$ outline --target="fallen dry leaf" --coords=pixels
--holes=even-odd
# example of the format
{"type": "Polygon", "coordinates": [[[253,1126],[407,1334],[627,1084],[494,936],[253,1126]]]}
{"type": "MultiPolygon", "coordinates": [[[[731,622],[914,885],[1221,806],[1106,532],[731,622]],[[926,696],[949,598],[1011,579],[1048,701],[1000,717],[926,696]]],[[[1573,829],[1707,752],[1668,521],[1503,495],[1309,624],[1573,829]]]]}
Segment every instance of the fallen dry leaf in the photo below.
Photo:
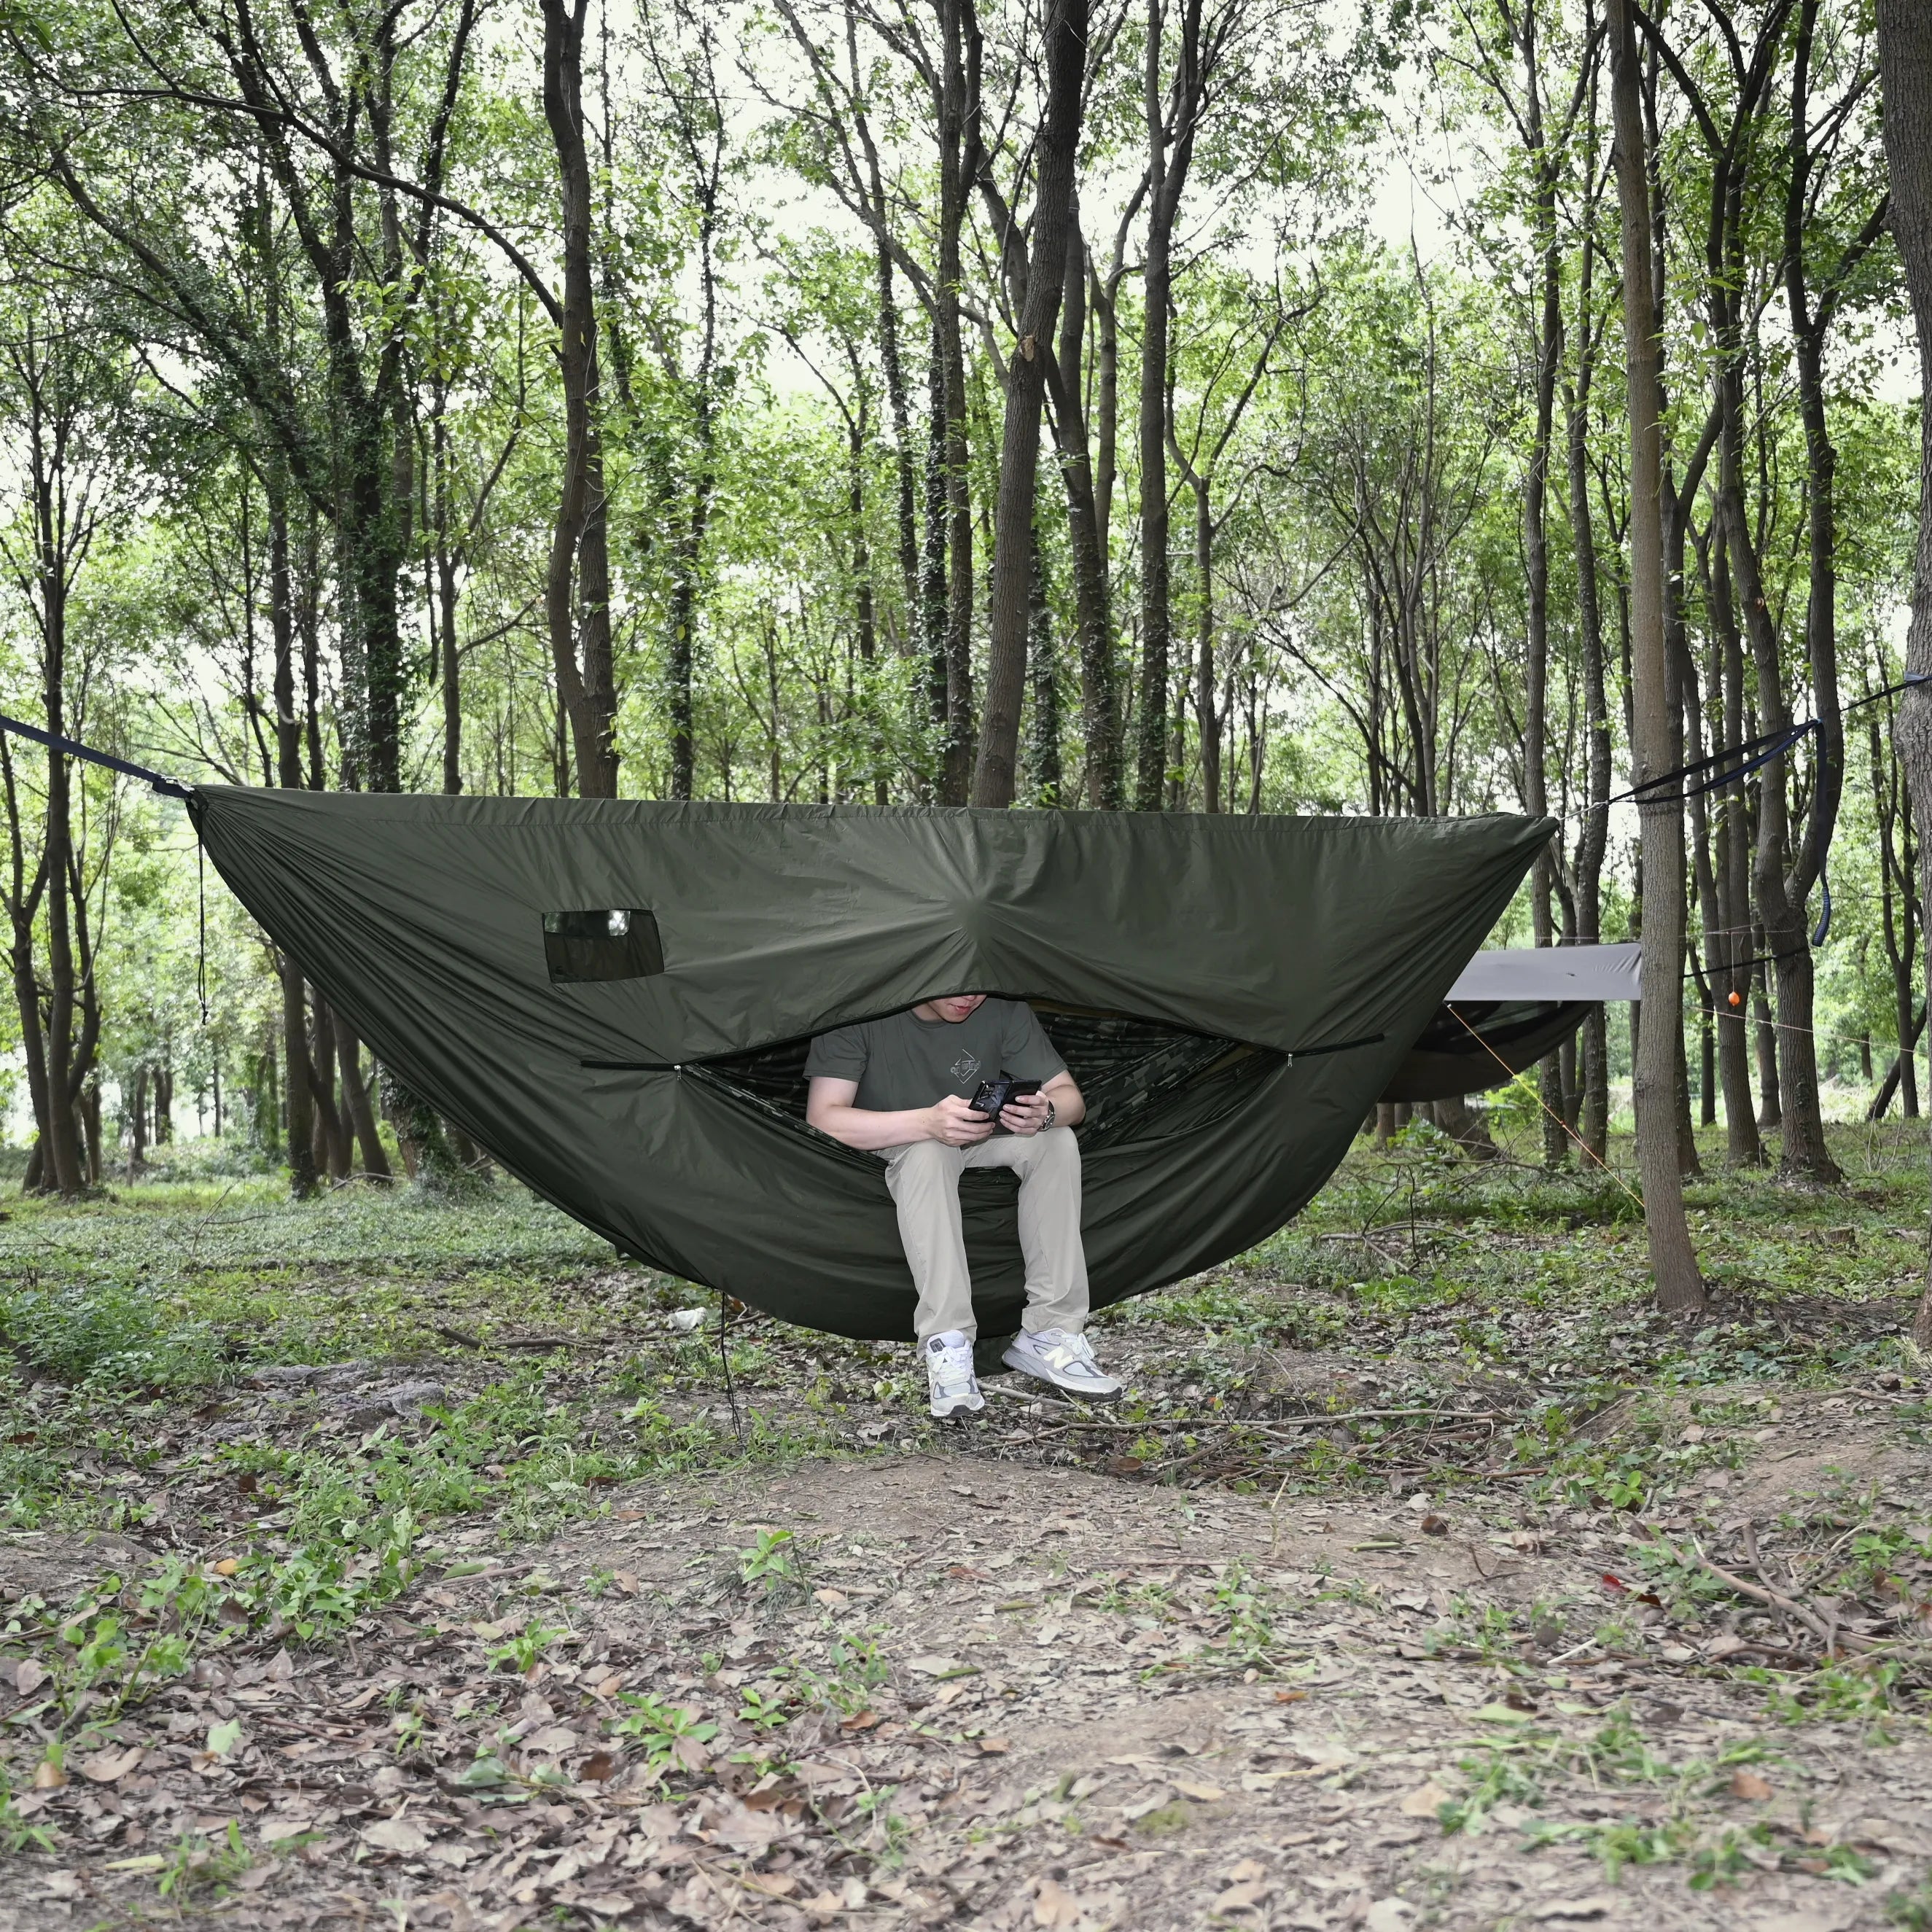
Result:
{"type": "Polygon", "coordinates": [[[1204,1803],[1217,1802],[1226,1798],[1227,1793],[1222,1788],[1214,1785],[1178,1776],[1172,1776],[1169,1780],[1174,1790],[1184,1796],[1204,1803]]]}
{"type": "Polygon", "coordinates": [[[1376,1901],[1369,1906],[1363,1922],[1366,1932],[1405,1932],[1409,1916],[1414,1909],[1406,1900],[1392,1897],[1376,1901]]]}
{"type": "Polygon", "coordinates": [[[840,1727],[843,1731],[862,1732],[877,1726],[881,1720],[878,1714],[867,1708],[842,1720],[840,1727]]]}
{"type": "Polygon", "coordinates": [[[137,1744],[118,1752],[99,1752],[80,1761],[76,1767],[82,1776],[92,1783],[112,1784],[137,1767],[144,1755],[143,1747],[137,1744]]]}
{"type": "Polygon", "coordinates": [[[376,1848],[404,1855],[418,1854],[426,1850],[430,1841],[429,1834],[406,1816],[398,1816],[368,1827],[360,1834],[363,1842],[376,1848]]]}
{"type": "Polygon", "coordinates": [[[1010,1750],[1010,1740],[1000,1737],[982,1737],[978,1742],[980,1751],[985,1755],[1002,1755],[1008,1754],[1010,1750]]]}
{"type": "Polygon", "coordinates": [[[1288,1704],[1306,1700],[1310,1694],[1304,1690],[1278,1690],[1274,1694],[1274,1701],[1279,1704],[1288,1704]]]}
{"type": "Polygon", "coordinates": [[[1734,1772],[1730,1784],[1730,1792],[1736,1797],[1756,1802],[1768,1800],[1773,1795],[1773,1788],[1767,1780],[1756,1772],[1741,1768],[1734,1772]]]}
{"type": "Polygon", "coordinates": [[[618,1760],[609,1750],[600,1750],[593,1753],[579,1768],[578,1776],[580,1781],[604,1782],[610,1779],[616,1769],[618,1760]]]}
{"type": "Polygon", "coordinates": [[[1232,1885],[1250,1882],[1268,1877],[1268,1868],[1253,1858],[1244,1858],[1227,1874],[1228,1882],[1232,1885]]]}
{"type": "Polygon", "coordinates": [[[238,1559],[231,1557],[221,1559],[212,1566],[214,1574],[225,1578],[232,1577],[238,1573],[240,1567],[238,1559]]]}
{"type": "Polygon", "coordinates": [[[1265,1880],[1250,1880],[1228,1887],[1214,1900],[1214,1910],[1222,1912],[1251,1910],[1258,1906],[1270,1889],[1265,1880]]]}
{"type": "Polygon", "coordinates": [[[1614,1894],[1599,1893],[1576,1898],[1552,1900],[1537,1908],[1532,1915],[1538,1922],[1568,1921],[1586,1921],[1605,1917],[1614,1910],[1617,1901],[1614,1894]]]}
{"type": "Polygon", "coordinates": [[[50,1760],[44,1760],[36,1767],[32,1780],[33,1788],[38,1790],[47,1790],[63,1788],[68,1780],[64,1772],[59,1766],[50,1760]]]}
{"type": "Polygon", "coordinates": [[[750,1888],[773,1898],[783,1898],[790,1897],[797,1889],[797,1880],[789,1874],[749,1873],[743,1875],[742,1882],[750,1888]]]}
{"type": "Polygon", "coordinates": [[[17,1694],[22,1696],[29,1696],[47,1681],[50,1673],[46,1669],[32,1659],[20,1660],[14,1671],[14,1686],[17,1694]]]}
{"type": "Polygon", "coordinates": [[[1054,1928],[1056,1932],[1077,1926],[1084,1911],[1080,1900],[1050,1876],[1041,1881],[1033,1906],[1033,1921],[1036,1928],[1054,1928]]]}
{"type": "Polygon", "coordinates": [[[1430,1780],[1402,1795],[1397,1807],[1402,1816],[1417,1818],[1435,1818],[1442,1804],[1449,1802],[1450,1795],[1430,1780]]]}

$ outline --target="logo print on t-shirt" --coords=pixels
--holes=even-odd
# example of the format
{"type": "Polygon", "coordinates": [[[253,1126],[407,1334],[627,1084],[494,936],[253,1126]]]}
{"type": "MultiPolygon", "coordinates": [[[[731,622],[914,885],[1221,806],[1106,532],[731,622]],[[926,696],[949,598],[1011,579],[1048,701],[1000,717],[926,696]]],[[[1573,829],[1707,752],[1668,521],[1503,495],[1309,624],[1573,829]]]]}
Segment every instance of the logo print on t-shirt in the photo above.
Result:
{"type": "Polygon", "coordinates": [[[969,1052],[965,1052],[955,1061],[949,1071],[956,1082],[963,1084],[972,1079],[980,1071],[981,1063],[978,1058],[969,1052]]]}

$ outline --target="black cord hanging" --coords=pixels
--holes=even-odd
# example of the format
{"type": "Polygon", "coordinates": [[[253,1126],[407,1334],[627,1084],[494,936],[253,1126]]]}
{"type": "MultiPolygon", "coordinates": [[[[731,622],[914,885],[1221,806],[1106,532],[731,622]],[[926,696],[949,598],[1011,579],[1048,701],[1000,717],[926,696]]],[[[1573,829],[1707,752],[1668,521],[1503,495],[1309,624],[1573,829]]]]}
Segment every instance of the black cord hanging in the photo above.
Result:
{"type": "Polygon", "coordinates": [[[204,1030],[207,1026],[209,1012],[206,978],[206,922],[205,850],[197,826],[196,840],[198,901],[198,933],[197,983],[200,1025],[204,1030]]]}
{"type": "Polygon", "coordinates": [[[729,1294],[719,1290],[718,1342],[724,1381],[735,1436],[742,1442],[743,1436],[743,1426],[732,1372],[728,1342],[729,1294]]]}

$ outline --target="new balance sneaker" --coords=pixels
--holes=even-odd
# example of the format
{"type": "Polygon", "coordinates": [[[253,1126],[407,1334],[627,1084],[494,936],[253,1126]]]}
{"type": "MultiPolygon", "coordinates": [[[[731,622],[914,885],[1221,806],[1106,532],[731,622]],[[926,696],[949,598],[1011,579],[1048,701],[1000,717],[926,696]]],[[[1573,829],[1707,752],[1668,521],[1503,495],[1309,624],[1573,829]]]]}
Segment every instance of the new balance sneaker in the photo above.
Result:
{"type": "Polygon", "coordinates": [[[985,1406],[974,1368],[973,1346],[962,1332],[953,1330],[929,1338],[922,1348],[928,1377],[930,1414],[938,1420],[980,1412],[985,1406]]]}
{"type": "Polygon", "coordinates": [[[1083,1335],[1050,1329],[1018,1335],[1004,1352],[1004,1360],[1008,1366],[1050,1384],[1064,1392],[1089,1400],[1110,1400],[1120,1396],[1123,1385],[1119,1380],[1106,1374],[1098,1364],[1091,1347],[1083,1335]]]}

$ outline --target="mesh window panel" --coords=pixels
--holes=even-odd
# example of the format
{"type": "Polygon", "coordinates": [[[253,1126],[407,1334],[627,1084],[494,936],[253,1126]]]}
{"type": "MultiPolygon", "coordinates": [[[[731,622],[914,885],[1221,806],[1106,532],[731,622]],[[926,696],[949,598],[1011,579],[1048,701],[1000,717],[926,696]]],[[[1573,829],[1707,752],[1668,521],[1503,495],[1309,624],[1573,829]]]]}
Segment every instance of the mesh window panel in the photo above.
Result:
{"type": "Polygon", "coordinates": [[[621,980],[662,974],[665,966],[658,927],[652,913],[636,908],[551,912],[542,916],[545,954],[549,976],[554,983],[621,980]]]}

